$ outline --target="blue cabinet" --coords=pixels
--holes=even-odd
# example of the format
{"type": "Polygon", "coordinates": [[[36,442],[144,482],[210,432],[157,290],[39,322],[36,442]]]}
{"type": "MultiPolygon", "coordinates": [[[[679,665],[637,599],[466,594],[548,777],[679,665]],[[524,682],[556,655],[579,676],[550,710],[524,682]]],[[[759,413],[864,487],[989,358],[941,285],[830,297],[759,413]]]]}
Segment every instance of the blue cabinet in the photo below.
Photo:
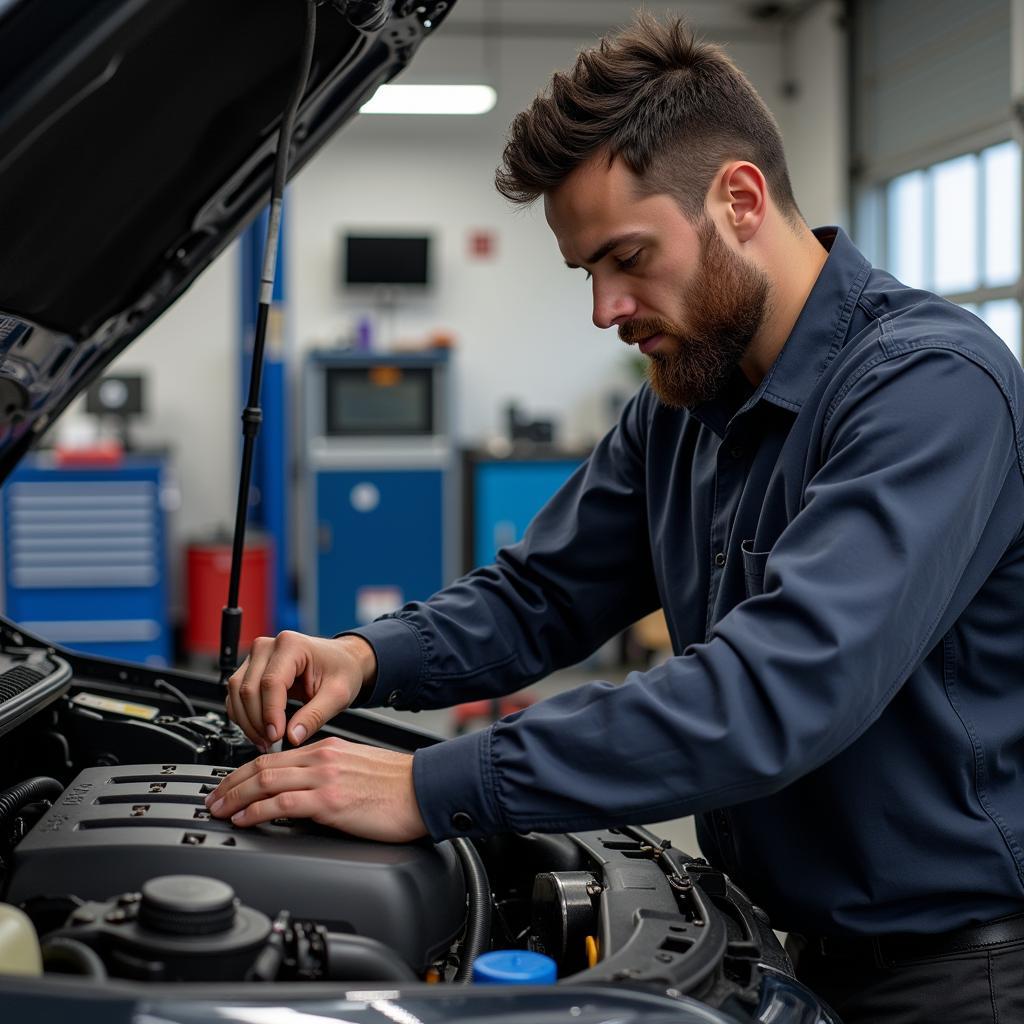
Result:
{"type": "Polygon", "coordinates": [[[84,652],[163,665],[169,664],[171,649],[168,610],[166,532],[161,497],[165,485],[166,461],[163,457],[128,456],[116,465],[60,467],[44,454],[26,459],[2,486],[5,615],[46,639],[84,652]]]}
{"type": "Polygon", "coordinates": [[[376,353],[328,350],[309,353],[304,384],[306,490],[307,554],[302,580],[304,629],[325,636],[365,623],[408,602],[428,598],[455,575],[453,535],[456,525],[456,482],[450,426],[449,355],[445,350],[414,353],[376,353]]]}
{"type": "Polygon", "coordinates": [[[514,455],[508,458],[495,458],[469,451],[464,462],[464,476],[467,488],[467,520],[472,523],[471,543],[464,549],[464,569],[492,563],[498,550],[519,540],[536,514],[582,463],[587,456],[583,453],[553,453],[545,457],[514,455]]]}
{"type": "Polygon", "coordinates": [[[319,470],[314,476],[316,515],[316,632],[324,636],[364,623],[411,600],[425,600],[444,584],[444,471],[440,469],[373,469],[365,470],[319,470]]]}

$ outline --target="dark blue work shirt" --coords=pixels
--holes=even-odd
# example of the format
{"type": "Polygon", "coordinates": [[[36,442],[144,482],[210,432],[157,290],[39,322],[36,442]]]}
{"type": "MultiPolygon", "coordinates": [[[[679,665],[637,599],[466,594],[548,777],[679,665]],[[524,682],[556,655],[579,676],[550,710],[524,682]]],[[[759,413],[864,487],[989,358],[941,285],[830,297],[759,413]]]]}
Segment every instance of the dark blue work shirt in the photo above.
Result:
{"type": "Polygon", "coordinates": [[[672,411],[643,386],[590,458],[537,516],[522,542],[429,600],[358,630],[376,649],[380,676],[369,703],[423,709],[503,694],[583,657],[623,628],[661,605],[676,656],[619,684],[593,682],[537,704],[488,728],[417,752],[413,763],[417,799],[431,835],[580,830],[698,813],[701,849],[769,912],[777,928],[817,933],[937,932],[1024,909],[1024,373],[1006,346],[973,315],[930,294],[910,289],[868,263],[840,230],[817,232],[830,255],[784,348],[756,390],[737,376],[725,394],[691,411],[672,411]]]}

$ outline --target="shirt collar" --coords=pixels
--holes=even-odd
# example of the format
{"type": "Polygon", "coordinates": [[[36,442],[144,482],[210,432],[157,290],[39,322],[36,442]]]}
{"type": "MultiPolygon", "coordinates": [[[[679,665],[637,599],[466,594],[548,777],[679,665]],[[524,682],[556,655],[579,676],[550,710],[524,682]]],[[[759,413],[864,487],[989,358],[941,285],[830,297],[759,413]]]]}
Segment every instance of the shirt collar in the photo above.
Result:
{"type": "MultiPolygon", "coordinates": [[[[854,310],[871,268],[869,263],[840,227],[815,228],[813,233],[829,254],[786,342],[762,382],[743,404],[742,412],[762,400],[793,411],[798,411],[829,363],[844,344],[854,310]]],[[[737,408],[734,395],[723,395],[693,409],[693,414],[719,434],[737,408]]]]}

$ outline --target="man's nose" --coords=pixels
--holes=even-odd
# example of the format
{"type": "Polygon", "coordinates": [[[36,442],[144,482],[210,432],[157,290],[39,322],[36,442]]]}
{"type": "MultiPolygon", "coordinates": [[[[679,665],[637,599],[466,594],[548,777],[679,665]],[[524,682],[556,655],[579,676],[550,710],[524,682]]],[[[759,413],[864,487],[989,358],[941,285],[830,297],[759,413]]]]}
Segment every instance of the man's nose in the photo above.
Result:
{"type": "Polygon", "coordinates": [[[636,302],[628,292],[622,289],[613,288],[606,285],[599,286],[595,280],[593,291],[593,323],[600,328],[607,328],[618,325],[635,316],[637,308],[636,302]]]}

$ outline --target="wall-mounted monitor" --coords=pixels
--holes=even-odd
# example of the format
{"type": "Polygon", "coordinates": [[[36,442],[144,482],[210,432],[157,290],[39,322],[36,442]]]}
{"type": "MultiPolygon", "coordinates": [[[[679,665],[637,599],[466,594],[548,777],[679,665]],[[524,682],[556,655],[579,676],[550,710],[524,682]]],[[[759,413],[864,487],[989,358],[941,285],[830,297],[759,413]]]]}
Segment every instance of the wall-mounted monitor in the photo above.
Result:
{"type": "Polygon", "coordinates": [[[415,286],[424,287],[430,284],[430,237],[426,235],[380,235],[346,234],[342,240],[342,271],[344,284],[351,287],[370,286],[415,286]]]}

